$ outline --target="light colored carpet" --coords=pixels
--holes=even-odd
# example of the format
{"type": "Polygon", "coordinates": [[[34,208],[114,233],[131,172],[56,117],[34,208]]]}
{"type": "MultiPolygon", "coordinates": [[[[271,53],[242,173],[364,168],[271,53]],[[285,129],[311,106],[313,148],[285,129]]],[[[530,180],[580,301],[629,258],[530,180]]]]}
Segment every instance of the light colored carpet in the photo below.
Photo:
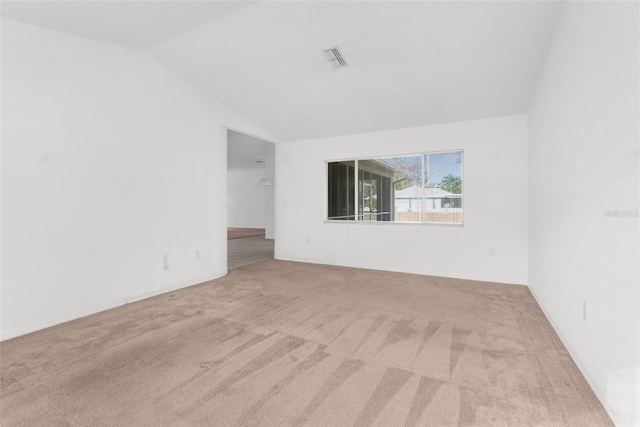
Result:
{"type": "Polygon", "coordinates": [[[556,425],[593,426],[613,425],[535,302],[526,287],[269,260],[230,271],[227,277],[131,304],[1,343],[1,422],[3,426],[107,425],[132,426],[185,425],[255,426],[306,425],[343,426],[556,425]]]}
{"type": "Polygon", "coordinates": [[[228,227],[227,230],[228,240],[236,239],[254,236],[258,236],[265,235],[265,229],[259,228],[242,228],[228,227]]]}

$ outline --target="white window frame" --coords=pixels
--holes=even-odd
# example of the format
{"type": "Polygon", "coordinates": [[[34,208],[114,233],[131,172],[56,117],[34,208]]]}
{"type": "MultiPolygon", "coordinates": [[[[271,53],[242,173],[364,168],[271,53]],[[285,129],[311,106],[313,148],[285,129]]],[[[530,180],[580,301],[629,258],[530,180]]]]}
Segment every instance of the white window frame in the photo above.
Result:
{"type": "Polygon", "coordinates": [[[324,223],[335,224],[356,224],[379,225],[387,226],[392,225],[408,225],[419,226],[423,225],[432,226],[454,226],[463,227],[464,225],[466,216],[465,211],[466,200],[464,170],[465,166],[464,149],[451,149],[447,150],[429,151],[385,155],[353,157],[336,159],[329,159],[324,161],[324,223]],[[425,206],[426,198],[424,184],[422,187],[422,207],[421,211],[422,221],[365,221],[359,220],[358,210],[359,206],[359,190],[358,163],[361,160],[373,160],[398,157],[408,157],[421,156],[422,168],[422,180],[425,180],[425,156],[437,154],[447,154],[450,153],[460,153],[461,159],[461,166],[460,175],[462,182],[462,197],[461,201],[462,215],[462,222],[425,222],[425,206]],[[330,220],[328,216],[328,199],[329,195],[328,174],[328,164],[336,162],[349,162],[354,161],[355,179],[354,183],[355,187],[354,196],[355,220],[330,220]]]}

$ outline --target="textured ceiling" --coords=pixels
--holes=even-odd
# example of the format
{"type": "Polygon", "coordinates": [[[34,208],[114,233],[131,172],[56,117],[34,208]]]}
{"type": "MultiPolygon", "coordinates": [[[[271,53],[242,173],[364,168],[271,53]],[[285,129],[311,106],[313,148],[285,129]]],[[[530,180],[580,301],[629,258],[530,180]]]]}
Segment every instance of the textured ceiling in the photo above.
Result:
{"type": "Polygon", "coordinates": [[[217,20],[256,3],[256,1],[146,1],[142,0],[128,1],[97,1],[93,0],[73,1],[6,1],[2,0],[0,8],[0,14],[5,17],[53,29],[136,49],[144,49],[210,22],[217,20]]]}

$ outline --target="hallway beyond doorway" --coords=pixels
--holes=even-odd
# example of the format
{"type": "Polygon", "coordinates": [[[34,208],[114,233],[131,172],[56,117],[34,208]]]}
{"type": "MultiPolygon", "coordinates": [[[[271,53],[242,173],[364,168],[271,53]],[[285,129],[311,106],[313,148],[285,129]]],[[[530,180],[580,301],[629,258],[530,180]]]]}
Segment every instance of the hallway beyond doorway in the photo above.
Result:
{"type": "Polygon", "coordinates": [[[264,235],[256,235],[248,237],[236,238],[228,238],[228,268],[229,270],[258,262],[268,260],[274,258],[274,239],[265,239],[264,235]]]}

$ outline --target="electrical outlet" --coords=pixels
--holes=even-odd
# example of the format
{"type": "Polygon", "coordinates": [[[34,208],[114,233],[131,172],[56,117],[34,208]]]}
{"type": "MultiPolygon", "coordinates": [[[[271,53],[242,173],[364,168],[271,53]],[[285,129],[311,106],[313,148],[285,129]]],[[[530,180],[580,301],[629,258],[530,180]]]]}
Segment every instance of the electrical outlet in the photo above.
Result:
{"type": "Polygon", "coordinates": [[[163,258],[164,270],[168,270],[169,268],[168,259],[168,255],[164,254],[166,255],[163,255],[163,258]]]}
{"type": "Polygon", "coordinates": [[[587,311],[588,305],[585,299],[583,302],[583,319],[586,320],[587,320],[587,311]]]}
{"type": "Polygon", "coordinates": [[[490,257],[494,257],[496,256],[496,252],[495,248],[489,248],[489,255],[490,257]]]}
{"type": "Polygon", "coordinates": [[[196,249],[195,254],[195,258],[200,258],[200,250],[198,249],[196,249]]]}
{"type": "Polygon", "coordinates": [[[311,244],[311,239],[309,236],[307,239],[307,244],[311,244]]]}

